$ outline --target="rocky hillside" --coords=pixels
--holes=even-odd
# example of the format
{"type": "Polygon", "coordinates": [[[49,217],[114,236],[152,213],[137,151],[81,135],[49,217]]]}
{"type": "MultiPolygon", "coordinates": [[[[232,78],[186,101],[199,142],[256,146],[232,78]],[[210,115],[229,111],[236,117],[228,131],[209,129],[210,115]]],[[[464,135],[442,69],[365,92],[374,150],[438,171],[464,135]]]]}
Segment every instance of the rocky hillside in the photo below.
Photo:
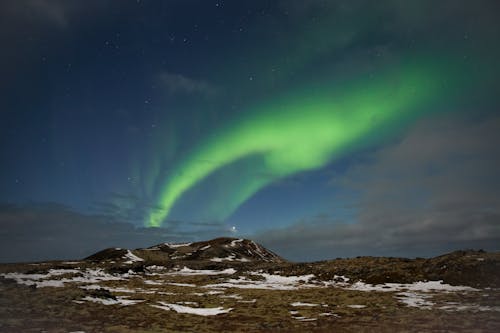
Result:
{"type": "Polygon", "coordinates": [[[395,283],[413,283],[419,281],[435,281],[439,280],[452,285],[466,285],[476,287],[483,287],[500,288],[500,253],[491,253],[480,250],[461,250],[432,258],[417,258],[413,259],[392,257],[373,257],[367,256],[352,258],[341,258],[311,263],[297,263],[284,265],[282,271],[287,274],[307,274],[312,273],[324,280],[329,280],[337,276],[346,276],[355,281],[361,281],[372,284],[395,283]]]}
{"type": "Polygon", "coordinates": [[[86,258],[86,260],[97,262],[122,263],[129,264],[138,263],[159,264],[163,265],[176,262],[186,261],[190,262],[197,261],[202,261],[212,263],[282,263],[286,261],[274,253],[251,240],[231,238],[218,238],[213,240],[190,243],[163,243],[151,247],[132,250],[113,248],[106,249],[86,258]]]}
{"type": "Polygon", "coordinates": [[[99,265],[113,271],[141,271],[146,267],[154,265],[168,267],[181,267],[185,266],[197,269],[220,269],[236,267],[241,271],[261,269],[270,273],[278,269],[287,275],[296,275],[315,274],[318,279],[328,281],[337,276],[345,276],[354,281],[361,281],[372,284],[395,283],[412,283],[418,281],[432,281],[440,280],[453,285],[465,285],[477,287],[500,287],[500,253],[490,253],[472,250],[458,251],[428,259],[420,258],[412,259],[392,257],[363,257],[339,259],[308,263],[295,263],[289,262],[274,253],[251,240],[231,238],[218,238],[213,240],[190,243],[164,243],[147,248],[131,250],[116,248],[105,249],[85,259],[90,263],[99,265]]]}

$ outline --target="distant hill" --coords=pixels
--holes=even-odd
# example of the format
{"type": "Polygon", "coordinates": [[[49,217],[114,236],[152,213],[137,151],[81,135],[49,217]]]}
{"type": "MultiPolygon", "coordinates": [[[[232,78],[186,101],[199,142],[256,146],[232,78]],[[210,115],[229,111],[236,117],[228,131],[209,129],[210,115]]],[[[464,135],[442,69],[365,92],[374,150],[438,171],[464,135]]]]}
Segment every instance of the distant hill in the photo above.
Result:
{"type": "Polygon", "coordinates": [[[200,269],[220,269],[237,266],[239,270],[251,270],[260,269],[272,271],[278,268],[287,275],[315,274],[321,279],[328,280],[337,275],[344,275],[354,280],[359,280],[374,284],[395,282],[402,283],[412,283],[417,281],[440,280],[453,284],[465,284],[477,287],[500,287],[500,253],[488,253],[483,251],[465,250],[457,251],[429,259],[419,258],[414,259],[387,257],[367,257],[347,258],[308,263],[292,263],[251,240],[232,238],[217,238],[212,240],[190,243],[163,243],[151,247],[132,250],[116,248],[108,248],[88,257],[84,260],[114,271],[141,271],[148,266],[155,265],[167,267],[184,266],[200,269]]]}
{"type": "Polygon", "coordinates": [[[127,263],[131,264],[145,261],[150,263],[163,264],[170,262],[189,261],[200,261],[216,263],[249,263],[266,262],[283,263],[287,261],[269,250],[251,240],[225,237],[227,238],[217,238],[212,240],[190,243],[163,243],[147,248],[143,248],[132,250],[113,248],[106,249],[89,256],[85,260],[97,262],[102,262],[127,263]]]}

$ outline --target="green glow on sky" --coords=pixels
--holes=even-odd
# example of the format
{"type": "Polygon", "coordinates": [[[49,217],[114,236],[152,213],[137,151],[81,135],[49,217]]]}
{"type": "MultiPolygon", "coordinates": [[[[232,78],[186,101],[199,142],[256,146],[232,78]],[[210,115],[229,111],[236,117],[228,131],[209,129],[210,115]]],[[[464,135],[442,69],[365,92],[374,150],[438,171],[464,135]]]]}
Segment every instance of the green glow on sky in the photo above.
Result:
{"type": "Polygon", "coordinates": [[[299,172],[316,169],[324,166],[348,150],[383,136],[392,129],[396,128],[424,110],[426,104],[443,92],[437,71],[427,65],[406,65],[350,83],[341,84],[337,82],[309,87],[299,92],[257,107],[249,111],[246,116],[219,130],[199,144],[187,157],[175,166],[175,171],[160,188],[157,205],[164,208],[153,211],[145,222],[148,226],[159,227],[169,215],[174,205],[186,191],[220,168],[245,158],[258,155],[262,160],[261,169],[265,171],[267,177],[244,177],[242,182],[235,184],[238,188],[229,190],[231,198],[227,198],[229,209],[224,207],[224,216],[231,213],[258,191],[276,180],[299,172]]]}

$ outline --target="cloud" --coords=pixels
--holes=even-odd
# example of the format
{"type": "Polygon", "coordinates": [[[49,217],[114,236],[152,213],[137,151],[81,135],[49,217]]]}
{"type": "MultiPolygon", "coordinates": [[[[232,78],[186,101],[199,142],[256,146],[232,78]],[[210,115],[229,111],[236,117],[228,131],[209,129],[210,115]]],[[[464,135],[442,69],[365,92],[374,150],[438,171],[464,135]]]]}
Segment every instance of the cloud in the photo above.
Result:
{"type": "Polygon", "coordinates": [[[68,25],[73,14],[85,7],[89,7],[94,6],[86,2],[85,3],[72,0],[26,0],[22,1],[8,1],[4,2],[0,5],[0,9],[12,19],[18,23],[25,21],[41,23],[43,24],[48,23],[63,28],[68,25]]]}
{"type": "Polygon", "coordinates": [[[121,222],[111,215],[88,215],[77,212],[61,204],[43,204],[17,205],[0,205],[0,262],[11,262],[65,259],[78,259],[83,258],[105,248],[111,247],[134,248],[151,246],[163,242],[178,242],[202,240],[230,234],[227,226],[206,224],[200,225],[182,221],[170,221],[166,227],[160,228],[137,228],[133,224],[121,222]]]}
{"type": "Polygon", "coordinates": [[[172,73],[168,72],[164,72],[160,74],[160,79],[167,91],[171,94],[198,94],[206,96],[212,96],[216,94],[218,90],[215,86],[205,81],[197,79],[190,78],[181,74],[172,73]]]}
{"type": "Polygon", "coordinates": [[[323,259],[341,256],[373,255],[428,256],[462,248],[483,248],[491,250],[500,250],[500,180],[497,173],[500,168],[500,117],[479,121],[466,119],[454,120],[447,118],[426,120],[416,125],[401,141],[374,153],[368,160],[353,167],[331,182],[347,193],[355,194],[337,199],[354,212],[355,221],[346,221],[341,217],[323,216],[304,220],[286,228],[270,230],[256,234],[255,238],[279,253],[296,260],[323,259]]]}

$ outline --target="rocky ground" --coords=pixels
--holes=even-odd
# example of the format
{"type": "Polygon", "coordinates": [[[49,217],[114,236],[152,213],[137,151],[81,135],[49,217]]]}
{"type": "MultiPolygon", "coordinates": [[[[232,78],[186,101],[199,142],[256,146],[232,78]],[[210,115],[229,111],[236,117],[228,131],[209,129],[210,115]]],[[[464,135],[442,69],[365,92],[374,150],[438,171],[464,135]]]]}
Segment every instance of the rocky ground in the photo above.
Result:
{"type": "Polygon", "coordinates": [[[146,249],[106,249],[82,261],[0,265],[0,332],[297,332],[500,332],[500,253],[487,253],[480,251],[460,251],[430,259],[413,259],[364,257],[308,263],[291,263],[251,241],[226,238],[191,244],[162,244],[146,249]]]}

